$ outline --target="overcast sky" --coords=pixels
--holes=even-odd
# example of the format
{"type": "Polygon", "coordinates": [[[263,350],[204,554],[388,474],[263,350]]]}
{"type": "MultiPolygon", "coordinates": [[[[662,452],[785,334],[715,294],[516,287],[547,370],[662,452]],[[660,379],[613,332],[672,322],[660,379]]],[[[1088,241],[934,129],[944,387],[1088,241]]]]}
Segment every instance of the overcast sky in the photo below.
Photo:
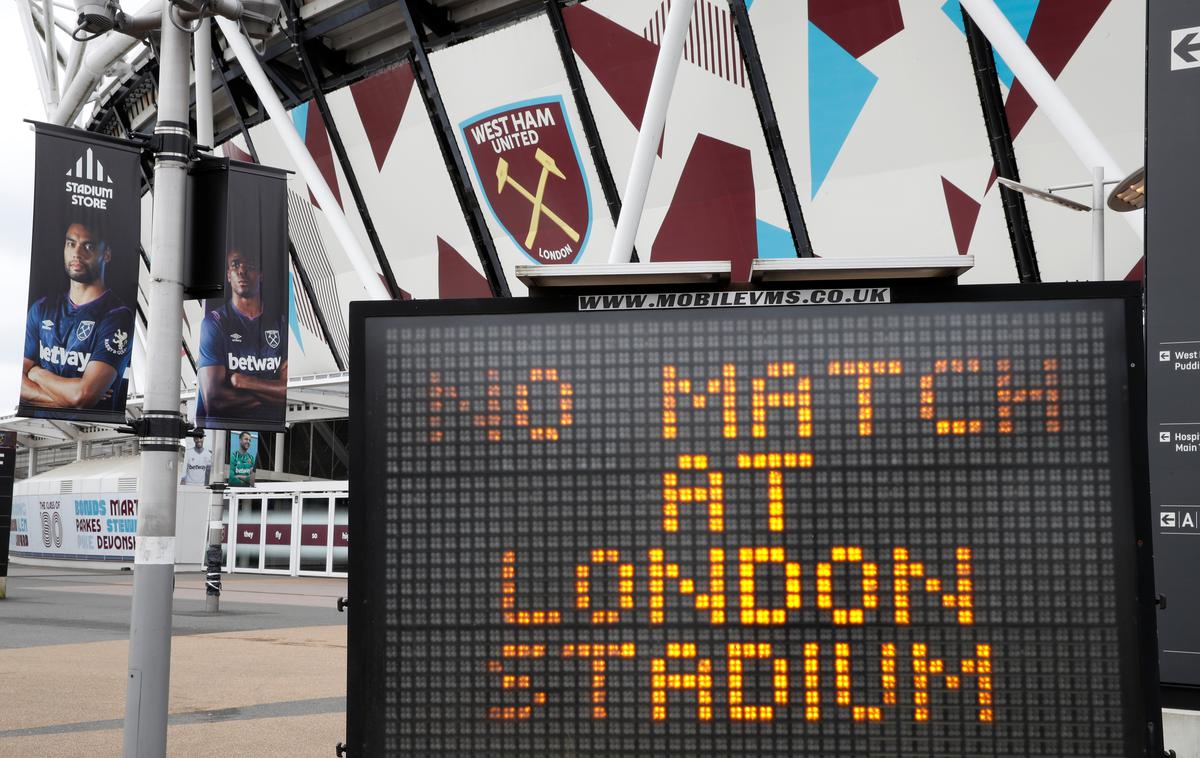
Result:
{"type": "Polygon", "coordinates": [[[14,409],[18,398],[26,306],[31,230],[34,142],[30,126],[23,121],[27,118],[44,120],[45,116],[24,37],[18,19],[16,2],[0,2],[0,48],[5,51],[6,66],[5,105],[0,116],[0,150],[3,154],[0,184],[0,415],[14,409]]]}

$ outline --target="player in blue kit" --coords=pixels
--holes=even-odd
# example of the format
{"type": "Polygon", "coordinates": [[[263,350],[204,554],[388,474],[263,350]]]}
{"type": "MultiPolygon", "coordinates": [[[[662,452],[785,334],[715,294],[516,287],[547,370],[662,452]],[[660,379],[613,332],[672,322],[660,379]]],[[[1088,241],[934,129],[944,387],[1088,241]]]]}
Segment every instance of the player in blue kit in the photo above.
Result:
{"type": "Polygon", "coordinates": [[[70,284],[67,291],[37,299],[29,309],[25,341],[23,375],[20,396],[22,404],[47,407],[115,411],[125,395],[121,390],[130,361],[133,332],[133,312],[105,284],[105,274],[113,252],[97,232],[95,226],[76,221],[67,227],[64,242],[64,268],[70,284]]]}
{"type": "Polygon", "coordinates": [[[282,421],[287,379],[287,334],[284,314],[265,313],[261,291],[261,272],[258,260],[234,247],[227,255],[227,275],[230,297],[224,304],[208,312],[202,322],[198,366],[199,389],[196,416],[197,427],[204,427],[206,419],[257,419],[282,421]]]}

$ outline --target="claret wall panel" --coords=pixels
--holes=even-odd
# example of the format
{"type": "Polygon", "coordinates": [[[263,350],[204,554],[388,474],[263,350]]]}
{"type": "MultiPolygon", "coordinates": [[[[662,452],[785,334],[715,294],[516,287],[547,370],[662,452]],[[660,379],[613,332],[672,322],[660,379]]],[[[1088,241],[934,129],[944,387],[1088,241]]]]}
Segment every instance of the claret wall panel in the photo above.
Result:
{"type": "MultiPolygon", "coordinates": [[[[727,2],[698,0],[687,38],[636,243],[640,260],[730,260],[736,278],[745,279],[754,257],[794,257],[796,252],[727,2]]],[[[618,188],[625,187],[668,12],[667,0],[593,0],[563,9],[566,25],[618,188]]],[[[786,85],[780,93],[790,96],[786,85]]]]}
{"type": "Polygon", "coordinates": [[[491,296],[474,243],[465,221],[421,95],[415,84],[412,65],[407,61],[330,94],[327,100],[347,151],[352,170],[368,202],[370,214],[397,283],[406,295],[419,299],[491,296]]]}

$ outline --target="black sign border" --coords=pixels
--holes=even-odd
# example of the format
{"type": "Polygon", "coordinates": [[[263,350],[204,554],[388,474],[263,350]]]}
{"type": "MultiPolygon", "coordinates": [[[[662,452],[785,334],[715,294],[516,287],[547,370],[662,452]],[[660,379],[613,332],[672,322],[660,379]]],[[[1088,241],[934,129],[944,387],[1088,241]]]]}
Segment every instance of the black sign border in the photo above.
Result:
{"type": "MultiPolygon", "coordinates": [[[[1128,405],[1132,523],[1114,524],[1114,534],[1130,531],[1130,542],[1117,545],[1118,555],[1132,549],[1136,577],[1117,576],[1118,586],[1134,585],[1136,617],[1123,623],[1132,625],[1137,662],[1121,661],[1123,679],[1127,673],[1137,678],[1123,683],[1127,696],[1126,744],[1144,746],[1143,756],[1163,756],[1157,628],[1158,601],[1155,591],[1148,470],[1145,357],[1143,333],[1143,291],[1139,282],[1080,282],[1076,283],[947,286],[921,284],[892,286],[891,304],[1103,299],[1123,301],[1125,316],[1126,354],[1128,361],[1126,397],[1128,405]],[[1145,733],[1136,734],[1138,724],[1144,724],[1145,733]]],[[[384,705],[376,694],[383,689],[383,661],[373,659],[370,652],[383,649],[382,631],[369,623],[379,608],[373,607],[371,587],[376,583],[367,554],[373,540],[365,516],[375,495],[369,491],[368,437],[365,424],[372,413],[366,401],[366,323],[369,319],[394,317],[578,312],[578,295],[593,293],[582,289],[561,297],[445,300],[361,301],[350,303],[350,387],[349,410],[351,450],[360,451],[349,477],[349,528],[354,530],[357,515],[363,525],[348,560],[347,740],[345,745],[352,756],[378,755],[380,746],[370,743],[374,715],[384,705]]],[[[881,282],[838,282],[835,286],[879,286],[881,282]]],[[[796,307],[838,308],[842,305],[796,307]]],[[[678,288],[657,286],[656,292],[678,288]]]]}

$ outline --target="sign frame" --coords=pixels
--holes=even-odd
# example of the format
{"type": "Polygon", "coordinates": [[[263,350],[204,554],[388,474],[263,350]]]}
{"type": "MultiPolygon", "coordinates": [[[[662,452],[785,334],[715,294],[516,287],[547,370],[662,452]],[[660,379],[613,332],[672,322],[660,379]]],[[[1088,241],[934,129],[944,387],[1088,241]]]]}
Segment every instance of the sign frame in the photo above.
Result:
{"type": "MultiPolygon", "coordinates": [[[[1115,508],[1114,514],[1126,523],[1114,523],[1113,534],[1127,536],[1128,542],[1118,548],[1117,559],[1136,568],[1135,576],[1116,575],[1117,592],[1134,594],[1126,608],[1137,610],[1133,618],[1118,616],[1117,625],[1129,631],[1131,639],[1120,646],[1121,653],[1136,652],[1137,660],[1123,664],[1122,677],[1133,673],[1137,681],[1122,681],[1126,695],[1125,743],[1142,749],[1129,755],[1162,756],[1162,738],[1155,591],[1146,445],[1145,384],[1145,354],[1143,346],[1141,288],[1136,283],[1114,282],[1022,285],[936,286],[897,282],[891,288],[891,304],[998,302],[1107,299],[1121,301],[1124,313],[1125,351],[1128,362],[1124,388],[1128,410],[1129,477],[1131,501],[1127,512],[1115,508]]],[[[371,654],[384,649],[382,624],[373,625],[373,616],[382,613],[381,600],[371,590],[384,580],[373,574],[373,535],[385,531],[369,515],[383,494],[369,491],[369,438],[366,430],[370,411],[366,394],[367,352],[365,342],[367,320],[380,318],[461,315],[525,314],[579,312],[579,294],[633,292],[638,288],[599,288],[595,290],[572,290],[571,297],[434,301],[355,302],[351,304],[350,397],[351,447],[364,453],[350,473],[350,526],[360,535],[350,556],[348,581],[347,748],[354,754],[382,754],[382,745],[371,742],[371,710],[381,702],[384,662],[371,654]]],[[[680,292],[738,291],[681,286],[680,292]]],[[[810,306],[796,312],[799,317],[815,315],[810,306]]]]}

